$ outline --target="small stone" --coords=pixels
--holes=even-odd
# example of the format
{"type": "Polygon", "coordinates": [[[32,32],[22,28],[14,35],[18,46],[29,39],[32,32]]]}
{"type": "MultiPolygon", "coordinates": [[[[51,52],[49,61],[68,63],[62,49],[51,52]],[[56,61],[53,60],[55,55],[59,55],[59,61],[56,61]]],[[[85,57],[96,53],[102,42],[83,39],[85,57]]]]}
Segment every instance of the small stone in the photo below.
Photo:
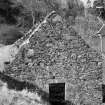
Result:
{"type": "Polygon", "coordinates": [[[72,60],[76,60],[77,56],[74,52],[71,56],[71,58],[72,60]]]}
{"type": "Polygon", "coordinates": [[[34,55],[34,50],[33,49],[29,49],[27,53],[27,56],[30,57],[34,55]]]}
{"type": "Polygon", "coordinates": [[[57,15],[57,16],[53,18],[53,22],[59,21],[63,21],[62,20],[61,16],[57,15]]]}
{"type": "Polygon", "coordinates": [[[98,62],[98,66],[101,67],[103,66],[102,62],[98,62]]]}
{"type": "Polygon", "coordinates": [[[5,61],[4,64],[8,65],[9,63],[10,65],[10,61],[5,61]]]}
{"type": "Polygon", "coordinates": [[[43,69],[44,67],[44,63],[41,62],[40,65],[43,69]]]}

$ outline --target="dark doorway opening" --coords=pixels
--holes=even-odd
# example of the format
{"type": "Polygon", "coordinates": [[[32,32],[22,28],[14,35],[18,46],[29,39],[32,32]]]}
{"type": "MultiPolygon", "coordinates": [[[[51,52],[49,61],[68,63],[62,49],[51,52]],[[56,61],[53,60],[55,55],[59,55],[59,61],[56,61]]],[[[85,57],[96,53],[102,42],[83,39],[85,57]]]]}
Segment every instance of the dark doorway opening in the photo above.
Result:
{"type": "Polygon", "coordinates": [[[51,104],[54,105],[64,105],[65,99],[65,83],[53,83],[49,84],[49,99],[51,104]]]}
{"type": "Polygon", "coordinates": [[[102,84],[102,98],[103,96],[102,102],[105,103],[105,84],[102,84]]]}

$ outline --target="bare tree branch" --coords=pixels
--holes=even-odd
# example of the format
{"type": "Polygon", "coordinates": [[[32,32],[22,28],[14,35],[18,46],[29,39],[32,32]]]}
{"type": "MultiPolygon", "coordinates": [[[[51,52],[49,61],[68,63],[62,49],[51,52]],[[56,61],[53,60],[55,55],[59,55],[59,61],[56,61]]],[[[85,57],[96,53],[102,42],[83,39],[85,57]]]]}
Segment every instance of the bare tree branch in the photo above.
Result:
{"type": "Polygon", "coordinates": [[[33,8],[32,4],[33,4],[32,0],[31,0],[30,7],[31,7],[31,11],[33,22],[33,27],[35,23],[35,18],[33,8]]]}

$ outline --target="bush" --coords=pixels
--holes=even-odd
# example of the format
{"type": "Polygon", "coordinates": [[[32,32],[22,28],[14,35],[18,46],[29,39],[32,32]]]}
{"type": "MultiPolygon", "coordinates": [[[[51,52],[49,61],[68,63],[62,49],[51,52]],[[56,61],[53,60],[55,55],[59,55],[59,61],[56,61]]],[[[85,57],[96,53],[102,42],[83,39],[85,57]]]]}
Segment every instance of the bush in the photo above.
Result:
{"type": "Polygon", "coordinates": [[[10,0],[0,0],[0,16],[4,18],[5,22],[4,23],[12,25],[17,23],[17,16],[20,16],[21,12],[22,7],[23,9],[22,5],[18,4],[15,3],[10,0]]]}
{"type": "Polygon", "coordinates": [[[13,44],[16,40],[20,39],[23,35],[23,33],[21,33],[18,29],[8,26],[3,26],[1,27],[0,36],[0,40],[1,44],[8,45],[9,45],[13,44]],[[4,27],[4,31],[3,29],[4,27]]]}

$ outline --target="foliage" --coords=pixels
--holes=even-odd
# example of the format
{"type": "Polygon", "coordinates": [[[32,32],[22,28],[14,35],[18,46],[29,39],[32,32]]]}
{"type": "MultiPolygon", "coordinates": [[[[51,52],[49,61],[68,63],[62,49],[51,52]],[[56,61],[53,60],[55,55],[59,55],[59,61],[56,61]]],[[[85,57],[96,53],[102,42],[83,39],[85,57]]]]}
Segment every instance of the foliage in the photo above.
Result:
{"type": "Polygon", "coordinates": [[[4,24],[15,25],[20,28],[24,30],[28,30],[35,24],[42,21],[47,14],[53,10],[54,10],[59,14],[65,18],[67,19],[70,16],[76,17],[78,15],[83,15],[84,8],[82,4],[77,2],[77,0],[67,0],[64,2],[68,2],[66,4],[66,6],[62,6],[64,1],[63,1],[57,0],[8,0],[6,1],[0,1],[0,17],[1,21],[0,21],[1,23],[0,24],[4,24]]]}
{"type": "Polygon", "coordinates": [[[21,9],[23,8],[22,5],[16,3],[16,4],[10,0],[1,0],[0,3],[0,13],[1,19],[3,17],[5,21],[4,23],[10,24],[10,25],[18,23],[17,22],[17,17],[21,15],[21,9]]]}
{"type": "Polygon", "coordinates": [[[95,0],[93,4],[93,6],[94,7],[90,8],[90,13],[96,16],[98,16],[104,20],[105,20],[105,4],[104,0],[95,0]],[[101,8],[96,8],[98,7],[103,7],[101,8]]]}
{"type": "Polygon", "coordinates": [[[5,45],[9,45],[13,44],[13,43],[24,35],[24,34],[19,31],[18,29],[13,27],[14,26],[2,25],[0,28],[0,43],[5,45]]]}
{"type": "Polygon", "coordinates": [[[41,97],[37,95],[37,93],[28,92],[28,91],[29,90],[25,89],[21,91],[19,91],[11,90],[7,88],[7,84],[0,82],[0,105],[48,105],[41,102],[43,101],[39,98],[41,97]]]}

